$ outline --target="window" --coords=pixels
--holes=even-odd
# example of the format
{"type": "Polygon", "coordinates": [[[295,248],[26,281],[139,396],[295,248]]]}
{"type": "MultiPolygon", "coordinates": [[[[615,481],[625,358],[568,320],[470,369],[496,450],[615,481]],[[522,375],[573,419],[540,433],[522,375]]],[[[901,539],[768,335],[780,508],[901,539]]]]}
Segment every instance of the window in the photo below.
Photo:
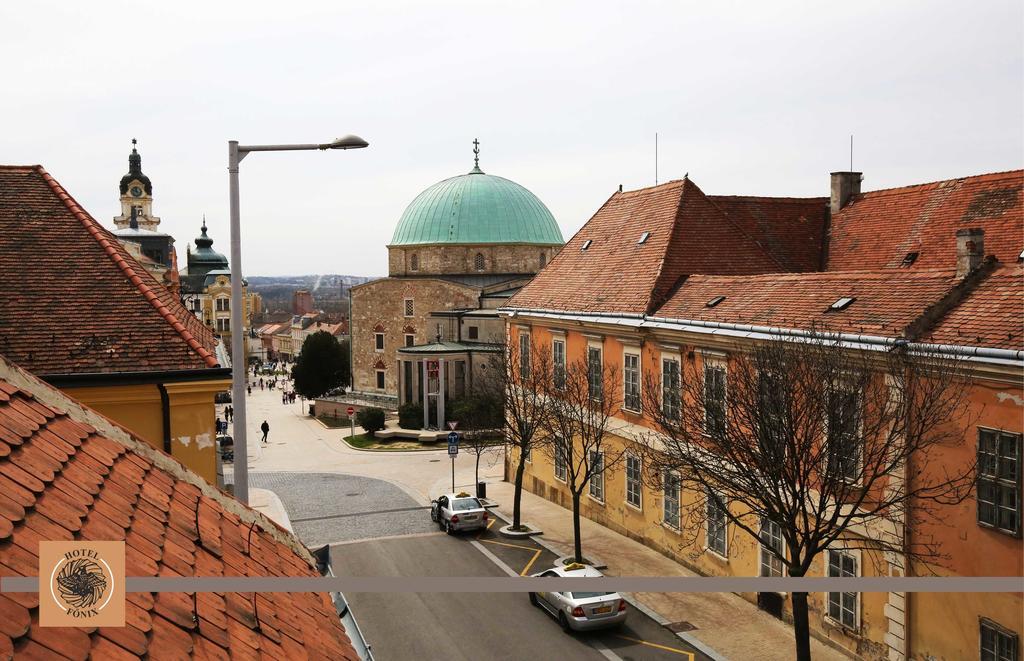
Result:
{"type": "Polygon", "coordinates": [[[564,340],[556,340],[552,341],[553,371],[553,381],[555,388],[560,390],[564,388],[565,384],[565,344],[564,340]]]}
{"type": "Polygon", "coordinates": [[[546,253],[540,253],[539,260],[540,267],[543,268],[546,266],[547,261],[547,257],[546,253]]]}
{"type": "Polygon", "coordinates": [[[588,347],[588,379],[589,393],[591,398],[597,400],[601,399],[603,392],[603,380],[602,353],[600,348],[596,347],[588,347]]]}
{"type": "Polygon", "coordinates": [[[857,299],[854,297],[841,297],[833,303],[830,306],[825,312],[839,311],[844,309],[854,302],[857,299]]]}
{"type": "Polygon", "coordinates": [[[521,332],[519,335],[519,348],[520,370],[520,377],[525,380],[529,378],[530,374],[530,335],[521,332]]]}
{"type": "Polygon", "coordinates": [[[378,390],[385,390],[385,370],[376,370],[376,386],[378,390]]]}
{"type": "Polygon", "coordinates": [[[678,530],[680,527],[680,481],[679,476],[671,472],[665,472],[663,480],[663,488],[664,492],[663,503],[663,519],[665,524],[670,527],[678,530]]]}
{"type": "Polygon", "coordinates": [[[592,498],[604,502],[604,495],[603,454],[598,451],[591,451],[590,456],[591,478],[589,484],[589,494],[592,498]]]}
{"type": "MultiPolygon", "coordinates": [[[[858,602],[859,594],[855,592],[828,592],[827,597],[827,617],[841,626],[852,629],[857,629],[858,602]]],[[[854,577],[858,576],[857,560],[855,556],[849,552],[828,550],[828,577],[854,577]]]]}
{"type": "Polygon", "coordinates": [[[783,540],[781,526],[766,518],[762,518],[760,532],[760,577],[783,577],[783,563],[780,556],[784,553],[783,540]],[[772,549],[780,555],[772,554],[772,549]]]}
{"type": "Polygon", "coordinates": [[[216,310],[221,312],[225,311],[229,311],[230,307],[230,298],[216,298],[216,310]]]}
{"type": "Polygon", "coordinates": [[[758,393],[759,415],[757,422],[759,447],[767,465],[780,464],[786,454],[789,405],[789,398],[786,385],[778,374],[763,369],[758,376],[758,393]]]}
{"type": "Polygon", "coordinates": [[[725,433],[726,425],[726,370],[723,364],[705,364],[704,380],[705,428],[708,434],[719,437],[725,433]]]}
{"type": "Polygon", "coordinates": [[[979,523],[1013,535],[1021,534],[1021,500],[1020,491],[1022,435],[987,429],[979,429],[977,495],[977,518],[979,523]]]}
{"type": "Polygon", "coordinates": [[[592,244],[592,240],[588,239],[589,240],[585,240],[583,244],[581,249],[582,251],[586,251],[590,246],[592,244]]]}
{"type": "Polygon", "coordinates": [[[641,408],[640,381],[640,356],[637,354],[630,354],[628,353],[624,355],[624,372],[623,376],[624,392],[623,408],[633,411],[640,412],[641,408]]]}
{"type": "Polygon", "coordinates": [[[828,407],[826,425],[827,439],[827,469],[830,474],[855,483],[860,473],[861,451],[860,426],[860,396],[858,391],[850,388],[836,387],[826,394],[828,407]]]}
{"type": "Polygon", "coordinates": [[[375,333],[375,351],[380,352],[384,350],[385,338],[384,333],[375,333]]]}
{"type": "Polygon", "coordinates": [[[468,326],[467,329],[468,335],[468,339],[473,340],[477,340],[479,337],[479,330],[477,326],[468,326]]]}
{"type": "Polygon", "coordinates": [[[725,296],[720,295],[714,297],[706,302],[706,307],[711,308],[716,306],[725,300],[725,296]]]}
{"type": "Polygon", "coordinates": [[[626,502],[630,505],[637,508],[641,508],[641,459],[635,455],[630,454],[626,456],[626,502]]]}
{"type": "Polygon", "coordinates": [[[674,359],[662,359],[662,411],[665,417],[670,420],[678,420],[680,416],[680,390],[681,386],[679,361],[674,359]]]}
{"type": "Polygon", "coordinates": [[[980,661],[1017,661],[1019,647],[1018,636],[1014,633],[983,617],[980,621],[980,661]]]}
{"type": "Polygon", "coordinates": [[[410,256],[410,270],[417,271],[419,267],[419,263],[418,254],[415,253],[410,256]]]}
{"type": "Polygon", "coordinates": [[[724,558],[727,557],[727,517],[724,505],[716,494],[708,490],[707,496],[706,521],[706,548],[724,558]]]}
{"type": "Polygon", "coordinates": [[[216,322],[217,330],[220,332],[230,332],[230,319],[217,319],[216,322]]]}
{"type": "Polygon", "coordinates": [[[413,299],[407,298],[404,301],[404,317],[410,317],[414,316],[414,303],[413,299]]]}
{"type": "Polygon", "coordinates": [[[477,271],[483,271],[485,268],[485,259],[482,253],[476,253],[474,260],[474,269],[477,271]]]}
{"type": "Polygon", "coordinates": [[[526,463],[532,463],[532,446],[528,446],[522,453],[526,463]]]}
{"type": "Polygon", "coordinates": [[[638,244],[643,244],[648,240],[651,235],[651,232],[647,231],[643,231],[638,241],[638,244]]]}
{"type": "Polygon", "coordinates": [[[415,334],[405,334],[404,338],[406,347],[410,347],[414,346],[415,342],[415,334]]]}
{"type": "Polygon", "coordinates": [[[555,479],[560,481],[565,482],[567,478],[567,464],[565,450],[562,440],[556,436],[554,446],[554,473],[555,479]]]}
{"type": "Polygon", "coordinates": [[[202,301],[199,299],[194,299],[192,302],[192,306],[194,311],[197,312],[201,311],[202,305],[202,301]]]}

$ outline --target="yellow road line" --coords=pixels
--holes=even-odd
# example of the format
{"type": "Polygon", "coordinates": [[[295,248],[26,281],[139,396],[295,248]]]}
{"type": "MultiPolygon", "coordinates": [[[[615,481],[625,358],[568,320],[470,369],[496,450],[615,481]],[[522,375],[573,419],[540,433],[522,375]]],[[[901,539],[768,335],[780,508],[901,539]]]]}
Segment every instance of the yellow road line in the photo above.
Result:
{"type": "Polygon", "coordinates": [[[507,547],[520,549],[530,551],[535,551],[537,547],[519,545],[502,542],[494,540],[480,540],[484,543],[506,546],[507,547]]]}
{"type": "Polygon", "coordinates": [[[616,634],[617,637],[623,639],[639,644],[654,648],[676,653],[682,655],[689,656],[690,661],[694,661],[694,654],[690,652],[653,643],[642,640],[619,634],[616,634]]]}
{"type": "Polygon", "coordinates": [[[480,531],[477,535],[475,539],[480,540],[480,538],[484,533],[485,532],[489,530],[494,523],[496,519],[491,519],[485,529],[480,531]]]}
{"type": "Polygon", "coordinates": [[[536,560],[542,552],[542,549],[537,549],[533,556],[527,564],[522,571],[520,575],[525,576],[536,560]]]}

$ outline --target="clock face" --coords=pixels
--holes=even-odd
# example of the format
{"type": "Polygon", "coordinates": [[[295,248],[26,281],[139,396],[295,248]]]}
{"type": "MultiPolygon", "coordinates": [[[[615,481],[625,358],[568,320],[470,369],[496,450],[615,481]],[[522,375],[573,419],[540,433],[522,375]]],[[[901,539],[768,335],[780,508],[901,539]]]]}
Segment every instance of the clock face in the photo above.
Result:
{"type": "Polygon", "coordinates": [[[139,197],[142,195],[143,191],[139,186],[133,186],[130,190],[131,195],[134,197],[139,197]]]}

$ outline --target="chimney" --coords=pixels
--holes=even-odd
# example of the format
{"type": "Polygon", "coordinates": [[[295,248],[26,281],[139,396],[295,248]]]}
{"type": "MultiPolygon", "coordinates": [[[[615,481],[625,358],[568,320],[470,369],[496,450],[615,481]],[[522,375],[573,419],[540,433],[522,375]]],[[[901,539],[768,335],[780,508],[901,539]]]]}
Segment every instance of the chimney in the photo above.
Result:
{"type": "Polygon", "coordinates": [[[956,230],[956,260],[957,268],[956,277],[962,278],[981,265],[984,258],[984,231],[981,227],[956,230]]]}
{"type": "Polygon", "coordinates": [[[833,216],[846,206],[852,196],[860,193],[860,189],[862,177],[862,172],[831,172],[831,181],[830,209],[833,216]]]}

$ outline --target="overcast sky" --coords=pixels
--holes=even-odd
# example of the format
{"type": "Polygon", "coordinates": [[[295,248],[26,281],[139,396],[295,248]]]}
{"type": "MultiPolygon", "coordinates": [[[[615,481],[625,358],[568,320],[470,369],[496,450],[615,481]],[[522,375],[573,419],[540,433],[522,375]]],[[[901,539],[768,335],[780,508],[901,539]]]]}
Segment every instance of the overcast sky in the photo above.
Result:
{"type": "Polygon", "coordinates": [[[481,139],[481,169],[516,181],[540,196],[569,238],[617,188],[651,186],[655,177],[654,134],[659,133],[659,180],[689,177],[707,193],[805,196],[828,195],[828,172],[849,167],[849,134],[855,134],[854,169],[863,170],[867,190],[1017,168],[1024,162],[1023,4],[1018,1],[797,3],[769,2],[388,2],[134,2],[5,2],[0,5],[0,52],[3,56],[0,163],[44,165],[94,217],[111,227],[132,137],[138,138],[144,171],[154,183],[154,210],[177,241],[180,262],[205,213],[216,248],[228,253],[227,143],[317,142],[354,132],[371,143],[362,151],[253,154],[240,167],[244,270],[247,275],[326,273],[386,275],[386,245],[404,208],[424,187],[472,168],[472,139],[481,139]]]}

